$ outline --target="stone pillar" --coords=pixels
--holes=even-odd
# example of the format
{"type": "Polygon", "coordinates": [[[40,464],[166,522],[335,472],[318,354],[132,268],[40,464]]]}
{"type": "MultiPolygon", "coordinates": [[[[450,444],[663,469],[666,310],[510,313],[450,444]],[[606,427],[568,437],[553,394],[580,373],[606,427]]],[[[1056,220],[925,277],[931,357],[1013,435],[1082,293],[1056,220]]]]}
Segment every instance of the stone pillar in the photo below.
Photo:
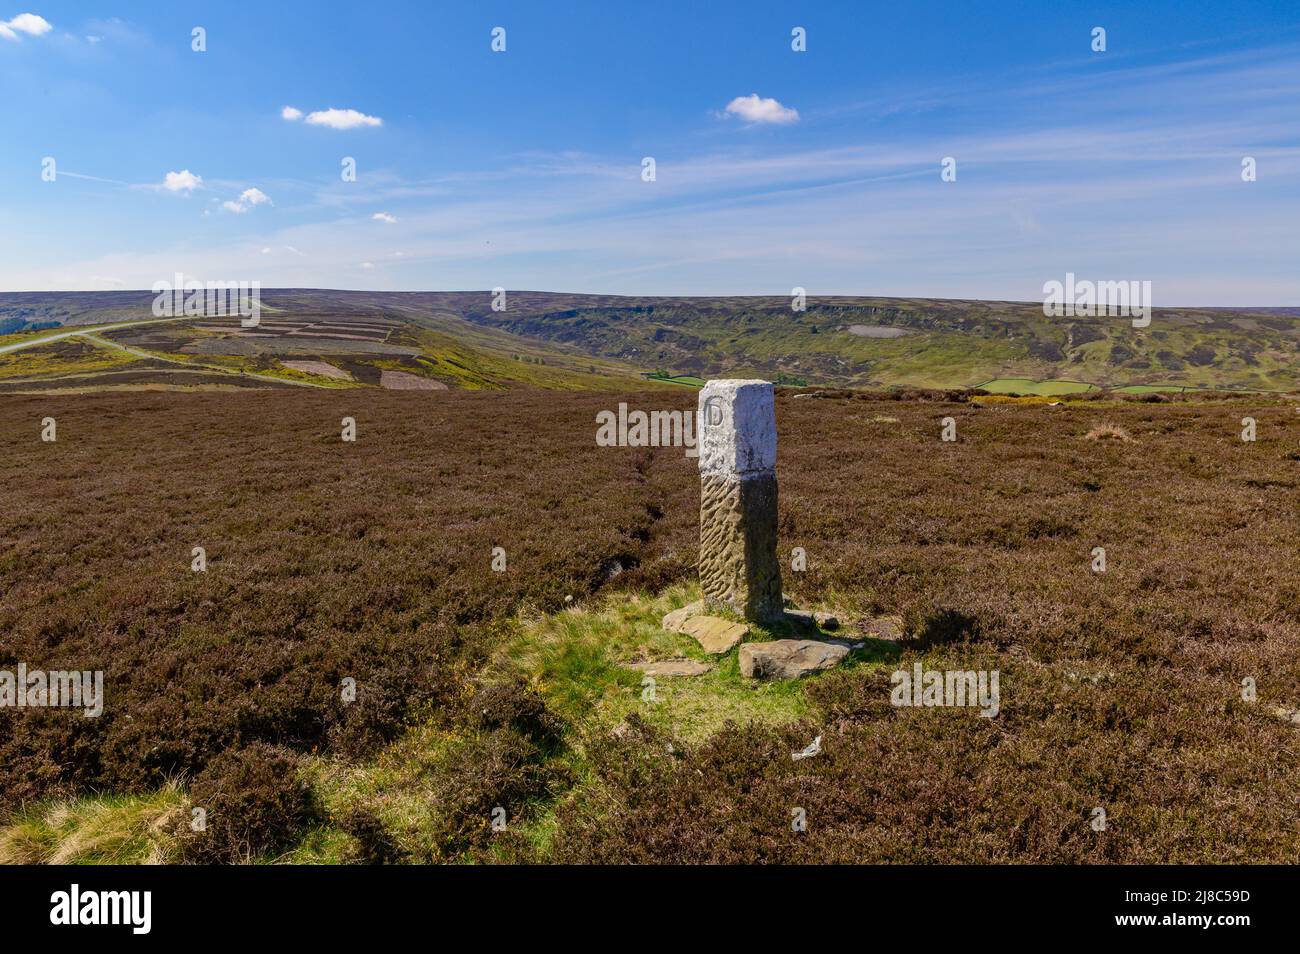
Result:
{"type": "Polygon", "coordinates": [[[701,480],[701,528],[700,573],[705,610],[724,606],[752,621],[773,625],[783,619],[782,591],[777,553],[777,524],[776,435],[773,384],[759,380],[717,380],[708,382],[700,394],[697,426],[701,480]]]}

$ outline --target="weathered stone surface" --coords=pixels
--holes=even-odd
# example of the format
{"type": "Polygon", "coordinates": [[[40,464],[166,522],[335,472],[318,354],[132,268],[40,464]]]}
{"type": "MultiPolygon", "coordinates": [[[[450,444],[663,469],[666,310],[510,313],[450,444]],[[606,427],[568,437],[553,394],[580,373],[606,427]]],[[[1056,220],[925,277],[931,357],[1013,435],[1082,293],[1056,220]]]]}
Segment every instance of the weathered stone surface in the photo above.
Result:
{"type": "Polygon", "coordinates": [[[776,432],[773,388],[769,382],[746,380],[708,381],[699,397],[699,464],[701,475],[701,530],[700,573],[705,609],[725,607],[747,619],[774,625],[782,620],[780,569],[776,554],[777,532],[776,432]]]}
{"type": "Polygon", "coordinates": [[[839,628],[839,621],[837,617],[829,612],[818,611],[813,614],[815,622],[822,628],[828,630],[834,630],[839,628]]]}
{"type": "Polygon", "coordinates": [[[676,658],[651,662],[641,662],[629,664],[629,668],[642,672],[648,675],[673,677],[678,676],[688,677],[701,675],[713,670],[714,666],[707,663],[685,658],[676,658]]]}
{"type": "Polygon", "coordinates": [[[776,554],[777,530],[777,482],[774,474],[738,479],[704,474],[701,481],[700,576],[705,608],[723,606],[747,619],[772,624],[782,620],[780,569],[776,554]]]}
{"type": "Polygon", "coordinates": [[[817,627],[813,615],[811,611],[789,608],[787,607],[784,612],[784,620],[788,625],[812,629],[817,627]]]}
{"type": "Polygon", "coordinates": [[[850,650],[842,641],[794,640],[785,639],[768,642],[748,643],[741,646],[739,654],[739,666],[741,674],[747,678],[764,679],[795,679],[836,666],[847,656],[850,650]]]}
{"type": "Polygon", "coordinates": [[[737,476],[774,472],[776,458],[776,431],[773,384],[759,380],[710,380],[698,396],[699,464],[701,473],[722,476],[737,476]]]}
{"type": "Polygon", "coordinates": [[[701,615],[704,611],[702,602],[697,601],[672,611],[664,616],[661,624],[663,629],[672,632],[683,632],[682,626],[693,616],[701,615]]]}
{"type": "Polygon", "coordinates": [[[687,620],[680,631],[694,638],[709,654],[720,654],[728,652],[742,640],[749,630],[748,626],[723,618],[711,616],[695,616],[687,620]]]}

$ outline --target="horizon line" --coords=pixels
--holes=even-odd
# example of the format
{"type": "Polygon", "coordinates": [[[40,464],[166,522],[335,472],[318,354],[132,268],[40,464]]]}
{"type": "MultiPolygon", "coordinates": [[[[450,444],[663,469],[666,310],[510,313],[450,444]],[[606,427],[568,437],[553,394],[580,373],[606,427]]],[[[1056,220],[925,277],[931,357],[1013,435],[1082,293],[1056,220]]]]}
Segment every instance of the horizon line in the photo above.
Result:
{"type": "MultiPolygon", "coordinates": [[[[505,289],[506,294],[564,295],[600,298],[690,300],[735,299],[789,299],[790,294],[722,294],[700,295],[631,294],[577,291],[556,291],[537,289],[505,289]]],[[[805,300],[810,303],[817,299],[842,298],[912,300],[952,303],[969,303],[1043,306],[1041,299],[1027,300],[991,298],[940,297],[923,295],[873,294],[831,292],[820,294],[807,294],[805,300]]],[[[480,294],[491,296],[494,289],[360,289],[311,286],[287,286],[259,287],[259,292],[305,292],[400,295],[458,294],[480,294]]],[[[11,295],[92,295],[137,294],[149,296],[160,294],[150,289],[123,288],[119,289],[56,289],[0,290],[0,297],[11,295]]],[[[1184,309],[1208,311],[1300,311],[1300,305],[1218,305],[1170,304],[1152,306],[1153,311],[1184,309]]]]}

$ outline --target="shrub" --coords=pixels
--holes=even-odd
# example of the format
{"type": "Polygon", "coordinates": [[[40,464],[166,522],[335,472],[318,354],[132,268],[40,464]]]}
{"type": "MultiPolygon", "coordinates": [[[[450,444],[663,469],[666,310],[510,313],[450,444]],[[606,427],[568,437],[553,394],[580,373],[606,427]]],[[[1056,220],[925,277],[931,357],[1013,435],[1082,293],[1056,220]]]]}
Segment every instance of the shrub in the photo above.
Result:
{"type": "Polygon", "coordinates": [[[347,858],[350,863],[373,865],[396,864],[404,859],[404,853],[396,844],[381,820],[369,809],[357,808],[348,813],[340,822],[340,827],[355,840],[347,858]]]}
{"type": "Polygon", "coordinates": [[[551,752],[559,745],[563,729],[562,721],[549,712],[541,695],[529,688],[520,681],[482,687],[469,703],[469,716],[479,727],[487,730],[512,729],[543,751],[551,752]]]}
{"type": "Polygon", "coordinates": [[[428,781],[435,810],[429,841],[438,853],[422,861],[438,861],[450,859],[470,849],[485,847],[494,836],[492,826],[494,810],[504,808],[507,827],[529,816],[534,802],[560,790],[567,781],[567,775],[560,766],[548,764],[538,747],[513,728],[501,728],[458,742],[428,781]]]}
{"type": "Polygon", "coordinates": [[[190,804],[206,811],[206,829],[185,835],[182,854],[187,861],[235,863],[280,850],[290,845],[299,829],[314,820],[315,812],[309,788],[298,776],[298,760],[285,749],[261,743],[253,743],[247,747],[231,750],[215,758],[194,779],[190,787],[190,804]]]}

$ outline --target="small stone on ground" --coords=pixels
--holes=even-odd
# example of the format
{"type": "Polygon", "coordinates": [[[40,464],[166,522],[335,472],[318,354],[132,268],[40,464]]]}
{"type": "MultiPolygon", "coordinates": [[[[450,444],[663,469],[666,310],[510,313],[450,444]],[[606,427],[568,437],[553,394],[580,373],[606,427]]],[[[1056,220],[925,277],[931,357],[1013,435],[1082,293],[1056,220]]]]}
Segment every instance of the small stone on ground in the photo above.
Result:
{"type": "Polygon", "coordinates": [[[663,629],[672,632],[684,632],[682,627],[691,617],[700,615],[703,611],[702,602],[697,601],[672,611],[664,616],[661,624],[663,629]]]}
{"type": "Polygon", "coordinates": [[[711,671],[715,668],[710,664],[685,658],[676,658],[649,662],[639,662],[629,664],[629,668],[642,672],[648,675],[665,676],[698,676],[711,671]]]}
{"type": "Polygon", "coordinates": [[[739,653],[739,665],[741,674],[747,678],[788,680],[800,678],[811,673],[832,668],[839,664],[850,652],[848,646],[839,641],[798,640],[785,639],[767,642],[749,643],[742,646],[739,653]]]}
{"type": "Polygon", "coordinates": [[[726,653],[736,646],[749,633],[749,626],[719,617],[709,616],[694,616],[684,623],[680,631],[693,637],[708,653],[716,655],[726,653]]]}

